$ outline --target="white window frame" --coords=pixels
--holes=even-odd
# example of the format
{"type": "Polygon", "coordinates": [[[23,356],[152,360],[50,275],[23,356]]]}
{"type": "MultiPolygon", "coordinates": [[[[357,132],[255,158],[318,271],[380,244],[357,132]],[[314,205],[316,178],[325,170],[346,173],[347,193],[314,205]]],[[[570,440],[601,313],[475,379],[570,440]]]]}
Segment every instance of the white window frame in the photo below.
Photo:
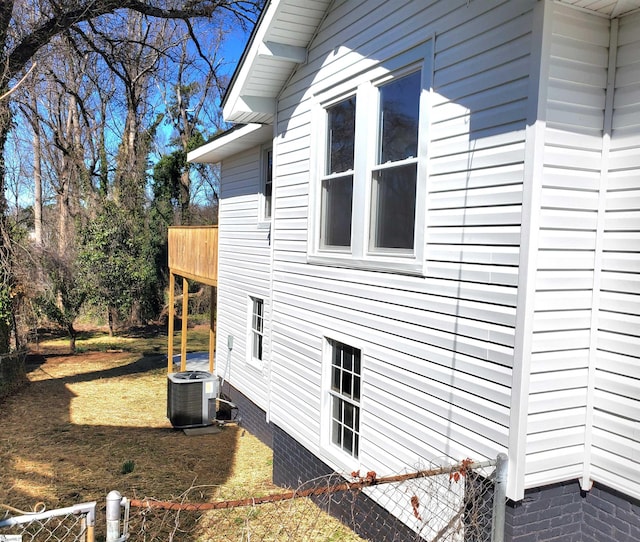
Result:
{"type": "Polygon", "coordinates": [[[274,210],[273,205],[274,201],[273,196],[273,162],[274,154],[272,145],[265,145],[260,150],[260,192],[258,200],[258,227],[262,229],[270,227],[272,220],[274,210]],[[268,199],[266,193],[267,180],[270,174],[271,180],[270,214],[267,214],[266,209],[268,199]],[[269,153],[271,153],[271,159],[272,165],[269,169],[269,153]]]}
{"type": "Polygon", "coordinates": [[[330,463],[334,464],[336,468],[351,471],[360,469],[363,446],[362,432],[363,424],[363,394],[364,354],[363,345],[357,339],[334,333],[323,336],[323,402],[321,430],[321,447],[330,463]],[[359,437],[358,452],[358,457],[355,457],[333,442],[333,401],[335,396],[343,400],[347,399],[332,391],[332,371],[333,343],[341,343],[355,349],[360,352],[360,398],[356,405],[359,412],[359,422],[358,433],[359,437]]]}
{"type": "Polygon", "coordinates": [[[428,161],[429,121],[431,100],[433,55],[432,40],[422,44],[402,53],[351,79],[315,94],[312,105],[311,174],[308,250],[308,263],[420,275],[424,275],[425,261],[428,161]],[[378,128],[378,114],[372,116],[371,111],[379,111],[379,86],[421,69],[421,91],[419,101],[418,140],[418,158],[407,162],[417,163],[414,250],[374,249],[370,246],[372,191],[372,172],[382,167],[376,164],[378,128]],[[351,95],[356,95],[356,114],[351,247],[322,247],[320,240],[320,230],[322,222],[322,206],[321,181],[325,176],[327,149],[327,108],[351,95]]]}
{"type": "Polygon", "coordinates": [[[246,359],[248,364],[258,369],[262,369],[265,361],[265,302],[263,298],[252,296],[248,296],[247,326],[248,330],[247,335],[247,352],[246,359]],[[254,329],[254,316],[256,309],[257,303],[261,304],[262,310],[262,314],[260,315],[262,326],[261,330],[254,329]],[[261,349],[262,357],[258,358],[254,356],[254,349],[256,337],[259,337],[261,342],[261,349]]]}

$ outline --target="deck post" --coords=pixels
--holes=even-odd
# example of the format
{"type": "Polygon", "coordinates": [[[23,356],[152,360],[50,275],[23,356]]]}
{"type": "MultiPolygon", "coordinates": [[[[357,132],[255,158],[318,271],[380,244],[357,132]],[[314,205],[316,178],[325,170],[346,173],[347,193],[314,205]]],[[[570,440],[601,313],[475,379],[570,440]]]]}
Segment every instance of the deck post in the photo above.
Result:
{"type": "Polygon", "coordinates": [[[174,324],[175,310],[174,306],[175,300],[175,277],[174,273],[170,272],[169,277],[169,297],[168,304],[169,308],[168,313],[168,338],[167,361],[167,367],[168,373],[173,373],[173,356],[174,324]]]}
{"type": "Polygon", "coordinates": [[[188,316],[189,287],[187,278],[183,278],[183,285],[182,316],[182,325],[181,348],[181,371],[186,371],[187,351],[187,338],[188,316]]]}
{"type": "Polygon", "coordinates": [[[211,286],[210,315],[209,344],[209,372],[213,374],[214,368],[214,360],[215,338],[215,331],[217,304],[217,287],[211,286]]]}

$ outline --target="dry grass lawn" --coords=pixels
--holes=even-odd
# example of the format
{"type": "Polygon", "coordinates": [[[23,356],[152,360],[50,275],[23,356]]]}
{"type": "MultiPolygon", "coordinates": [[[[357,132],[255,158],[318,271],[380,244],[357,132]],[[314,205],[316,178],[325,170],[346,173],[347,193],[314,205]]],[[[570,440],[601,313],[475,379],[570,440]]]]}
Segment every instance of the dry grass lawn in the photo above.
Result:
{"type": "MultiPolygon", "coordinates": [[[[166,365],[161,353],[166,351],[166,336],[120,338],[114,341],[105,336],[88,333],[78,341],[79,354],[69,357],[65,340],[40,341],[37,354],[30,358],[29,384],[0,404],[2,423],[0,446],[0,503],[27,510],[42,501],[48,509],[96,500],[99,504],[96,531],[98,541],[104,536],[104,502],[109,491],[116,490],[126,497],[171,500],[203,501],[262,495],[279,490],[271,482],[271,450],[240,427],[227,426],[218,434],[190,436],[172,428],[166,417],[166,365]]],[[[192,519],[184,519],[187,532],[175,536],[176,540],[228,540],[214,529],[196,534],[192,519]]],[[[195,330],[189,334],[189,350],[206,350],[207,332],[195,330]]],[[[347,532],[333,525],[326,540],[357,540],[347,532]]]]}

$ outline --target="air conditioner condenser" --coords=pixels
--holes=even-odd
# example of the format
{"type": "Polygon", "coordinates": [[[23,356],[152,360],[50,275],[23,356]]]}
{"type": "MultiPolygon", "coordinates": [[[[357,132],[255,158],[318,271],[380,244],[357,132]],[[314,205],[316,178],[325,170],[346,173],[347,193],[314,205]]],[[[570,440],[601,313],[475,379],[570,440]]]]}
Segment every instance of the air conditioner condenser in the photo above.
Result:
{"type": "Polygon", "coordinates": [[[167,403],[167,416],[174,428],[182,428],[199,427],[211,425],[216,413],[216,398],[218,394],[219,382],[217,377],[206,371],[183,371],[185,372],[169,373],[168,378],[167,403]]]}

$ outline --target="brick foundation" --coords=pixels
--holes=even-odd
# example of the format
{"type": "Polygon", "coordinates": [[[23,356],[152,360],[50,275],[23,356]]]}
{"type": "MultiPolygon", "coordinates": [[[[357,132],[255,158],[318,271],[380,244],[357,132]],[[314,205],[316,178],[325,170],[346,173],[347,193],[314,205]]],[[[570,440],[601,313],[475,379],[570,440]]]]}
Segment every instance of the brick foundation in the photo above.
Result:
{"type": "Polygon", "coordinates": [[[603,486],[595,485],[590,492],[582,492],[577,481],[571,481],[526,491],[524,500],[517,503],[509,503],[506,512],[505,541],[510,542],[636,542],[640,539],[640,502],[603,486]]]}
{"type": "Polygon", "coordinates": [[[223,383],[222,394],[230,399],[238,408],[237,414],[240,418],[240,425],[270,448],[273,448],[273,425],[266,422],[266,413],[243,394],[227,383],[223,383]]]}
{"type": "MultiPolygon", "coordinates": [[[[362,492],[351,493],[347,496],[341,495],[332,502],[330,509],[330,514],[348,525],[355,523],[357,534],[368,540],[373,540],[401,542],[416,542],[416,536],[414,532],[400,524],[384,509],[362,492]]],[[[274,426],[273,439],[273,482],[284,487],[297,488],[306,481],[328,476],[334,473],[333,469],[326,465],[289,435],[277,426],[274,426]]],[[[317,481],[319,485],[323,486],[327,484],[326,479],[317,481]]]]}

